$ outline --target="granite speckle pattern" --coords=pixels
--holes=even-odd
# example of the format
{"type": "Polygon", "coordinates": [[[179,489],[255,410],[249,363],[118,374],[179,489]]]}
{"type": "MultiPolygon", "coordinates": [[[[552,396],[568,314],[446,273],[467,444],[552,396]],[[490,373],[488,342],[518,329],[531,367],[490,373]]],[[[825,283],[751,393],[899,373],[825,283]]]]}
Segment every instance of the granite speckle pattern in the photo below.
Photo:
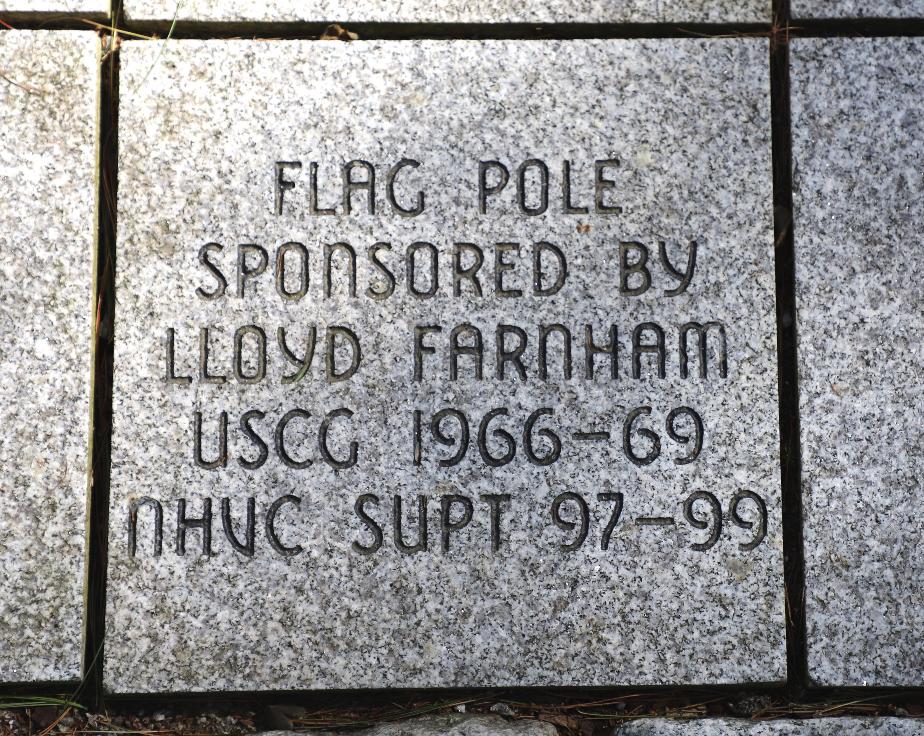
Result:
{"type": "Polygon", "coordinates": [[[924,0],[791,0],[791,11],[793,18],[907,18],[924,18],[924,0]]]}
{"type": "Polygon", "coordinates": [[[769,0],[448,0],[437,2],[425,0],[277,0],[273,3],[255,0],[125,0],[124,9],[127,17],[133,20],[170,20],[175,17],[181,20],[239,22],[397,22],[410,23],[443,22],[490,23],[512,22],[547,23],[658,22],[765,23],[771,20],[771,4],[769,0]]]}
{"type": "MultiPolygon", "coordinates": [[[[313,688],[779,681],[785,676],[767,44],[760,40],[386,42],[188,41],[122,44],[119,227],[106,685],[115,692],[313,688]],[[720,378],[712,332],[709,377],[679,378],[678,329],[690,319],[726,323],[729,375],[720,378]],[[309,216],[311,163],[316,161],[321,209],[339,200],[339,165],[354,158],[375,162],[379,184],[375,216],[359,192],[351,215],[309,216]],[[743,548],[759,536],[759,500],[741,502],[739,525],[727,520],[714,548],[699,552],[715,528],[706,499],[692,503],[699,530],[685,520],[683,505],[692,493],[714,492],[726,518],[736,492],[758,493],[767,509],[767,535],[753,550],[743,548]],[[361,340],[363,363],[353,379],[328,384],[322,362],[327,327],[347,325],[361,340]],[[268,336],[266,380],[244,385],[231,374],[234,330],[252,323],[268,336]],[[528,217],[515,207],[516,167],[532,157],[550,162],[550,210],[528,217]],[[620,165],[603,171],[619,184],[601,200],[623,214],[562,214],[561,159],[572,161],[572,204],[592,206],[594,160],[617,159],[620,165]],[[298,302],[280,298],[272,275],[281,244],[303,243],[309,255],[309,293],[298,302]],[[413,298],[406,285],[404,254],[418,240],[437,246],[439,289],[433,298],[413,298]],[[531,264],[536,241],[555,243],[568,258],[568,278],[555,296],[533,296],[531,264]],[[471,448],[459,465],[438,466],[454,452],[431,436],[428,418],[453,406],[470,417],[471,448]],[[649,243],[652,289],[638,297],[618,294],[619,242],[649,243]],[[623,421],[636,406],[652,409],[637,425],[658,432],[663,454],[649,465],[630,464],[622,448],[623,421]],[[460,357],[460,380],[449,380],[447,344],[453,326],[476,324],[485,342],[484,380],[474,379],[474,357],[460,357]],[[653,319],[666,330],[666,378],[658,378],[651,355],[643,356],[640,379],[631,377],[632,328],[653,319]],[[537,373],[537,326],[562,322],[571,328],[575,372],[563,380],[560,350],[553,341],[548,381],[537,373]],[[577,534],[552,524],[552,501],[566,491],[589,501],[590,532],[576,552],[560,548],[577,534]],[[535,425],[561,435],[561,459],[546,467],[526,461],[525,420],[541,406],[555,411],[535,425]],[[406,543],[414,542],[417,494],[428,497],[429,550],[408,556],[396,550],[390,521],[394,495],[402,497],[406,543]],[[525,383],[508,364],[505,379],[495,377],[495,327],[520,326],[527,335],[525,383]],[[672,441],[664,428],[669,411],[685,405],[700,412],[705,438],[700,459],[683,465],[692,441],[672,441]],[[202,531],[189,530],[186,555],[176,553],[177,500],[185,498],[192,517],[213,500],[212,557],[201,555],[202,531]],[[456,241],[484,247],[483,297],[465,279],[454,297],[451,272],[456,241]],[[212,471],[194,465],[194,415],[202,411],[205,458],[217,451],[219,411],[228,411],[229,465],[212,471]],[[234,552],[223,532],[219,499],[230,499],[236,533],[242,539],[247,497],[256,499],[256,554],[234,552]],[[128,554],[129,504],[146,495],[164,506],[163,555],[153,555],[153,510],[141,510],[137,555],[128,554]],[[478,161],[502,159],[512,168],[511,185],[478,214],[478,161]],[[441,551],[440,503],[454,493],[474,500],[473,520],[441,551]],[[276,344],[280,325],[297,354],[317,326],[317,359],[301,382],[282,383],[294,371],[276,344]],[[341,459],[359,442],[357,466],[334,470],[317,448],[321,416],[341,406],[356,413],[333,421],[330,445],[341,459]],[[618,378],[599,357],[594,380],[585,380],[584,325],[601,345],[617,325],[618,378]],[[424,214],[399,218],[386,202],[383,176],[403,156],[422,163],[397,179],[396,196],[407,209],[424,190],[424,214]],[[357,250],[357,297],[351,296],[342,252],[324,297],[324,245],[347,242],[357,250]],[[272,550],[263,528],[268,506],[286,493],[303,499],[280,512],[279,539],[304,550],[287,558],[272,550]],[[666,297],[679,283],[660,265],[657,242],[682,269],[691,239],[699,244],[694,277],[685,293],[666,297]],[[474,445],[487,411],[508,408],[485,432],[488,453],[502,456],[504,428],[518,447],[513,461],[491,468],[474,445]],[[239,287],[235,264],[239,243],[267,249],[267,272],[239,287]],[[285,466],[274,447],[274,426],[293,407],[312,413],[289,426],[286,442],[295,460],[314,460],[305,470],[285,466]],[[384,529],[382,549],[363,556],[352,545],[375,542],[353,506],[367,492],[381,501],[365,508],[384,529]],[[487,494],[511,494],[502,511],[502,546],[492,555],[487,494]],[[201,327],[211,327],[209,372],[228,374],[225,384],[202,383],[198,366],[201,327]],[[414,326],[443,326],[426,336],[425,380],[414,381],[414,326]],[[301,160],[302,171],[287,169],[282,217],[274,214],[274,163],[301,160]],[[378,256],[397,277],[393,296],[371,300],[389,284],[366,250],[378,241],[392,244],[378,256]],[[261,448],[240,430],[240,416],[247,411],[268,448],[265,464],[253,471],[240,464],[259,460],[261,448]],[[597,493],[624,493],[624,509],[606,551],[600,547],[615,501],[597,500],[597,493]],[[212,241],[211,259],[229,284],[224,297],[203,299],[221,283],[199,260],[200,249],[212,241]],[[175,374],[194,378],[190,385],[165,384],[168,329],[174,331],[175,374]],[[496,254],[516,265],[503,273],[503,288],[525,290],[520,298],[495,295],[496,254]],[[413,410],[422,411],[422,461],[414,466],[413,410]],[[606,430],[609,441],[578,441],[575,432],[606,430]],[[636,522],[649,516],[672,518],[670,527],[636,522]],[[520,242],[521,256],[494,246],[520,242]]],[[[564,526],[578,524],[577,500],[561,508],[564,526]]],[[[299,286],[297,259],[287,270],[288,291],[299,286]]],[[[684,416],[675,429],[689,439],[695,423],[684,416]]],[[[448,416],[441,431],[458,439],[458,423],[448,416]]],[[[649,440],[633,435],[635,452],[650,451],[649,440]]],[[[553,447],[535,431],[537,454],[553,447]]],[[[341,346],[336,365],[349,364],[341,346]]]]}
{"type": "MultiPolygon", "coordinates": [[[[358,736],[557,736],[557,730],[552,724],[534,720],[523,719],[509,720],[496,716],[450,714],[448,715],[432,716],[379,724],[373,727],[356,731],[358,736]]],[[[294,732],[281,731],[265,732],[262,736],[294,736],[294,732]]],[[[325,731],[308,731],[316,736],[332,736],[337,732],[325,731]]]]}
{"type": "Polygon", "coordinates": [[[919,69],[924,59],[922,39],[799,40],[794,41],[792,59],[796,260],[809,667],[812,679],[822,685],[924,685],[924,546],[924,519],[918,511],[924,496],[924,283],[924,258],[919,243],[924,221],[920,172],[924,161],[924,127],[919,69]]]}
{"type": "Polygon", "coordinates": [[[808,720],[791,720],[769,721],[756,723],[748,720],[726,719],[679,721],[663,719],[651,719],[629,722],[616,730],[617,736],[924,736],[924,723],[919,720],[888,717],[884,718],[824,718],[808,720]]]}
{"type": "Polygon", "coordinates": [[[76,14],[90,14],[95,16],[110,13],[110,0],[0,0],[0,12],[29,14],[33,13],[76,14]]]}
{"type": "Polygon", "coordinates": [[[80,674],[88,452],[92,297],[95,231],[95,146],[97,115],[97,39],[95,34],[79,32],[0,31],[0,185],[0,249],[4,253],[0,286],[0,427],[0,629],[0,682],[76,679],[80,674]]]}

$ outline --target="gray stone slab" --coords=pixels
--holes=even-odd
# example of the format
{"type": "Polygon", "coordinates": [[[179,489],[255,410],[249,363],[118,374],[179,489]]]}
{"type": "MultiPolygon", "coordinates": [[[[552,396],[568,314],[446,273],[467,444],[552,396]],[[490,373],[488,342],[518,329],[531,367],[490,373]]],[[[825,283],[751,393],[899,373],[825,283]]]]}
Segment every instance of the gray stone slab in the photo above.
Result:
{"type": "MultiPolygon", "coordinates": [[[[478,715],[450,714],[449,715],[431,716],[379,724],[373,727],[354,732],[361,736],[556,736],[557,730],[553,725],[542,721],[525,719],[508,720],[495,715],[488,716],[478,715]]],[[[293,731],[273,731],[262,734],[262,736],[295,736],[293,731]]],[[[317,736],[331,736],[337,732],[327,731],[309,731],[317,736]]]]}
{"type": "Polygon", "coordinates": [[[818,19],[828,18],[832,19],[849,18],[924,18],[924,0],[791,0],[791,10],[793,18],[818,19]]]}
{"type": "Polygon", "coordinates": [[[436,22],[493,23],[600,23],[604,22],[767,23],[771,18],[771,0],[622,0],[451,0],[440,2],[425,0],[402,0],[398,3],[375,0],[283,0],[269,3],[256,0],[124,0],[124,11],[131,20],[179,20],[222,22],[392,22],[413,23],[436,22]]]}
{"type": "Polygon", "coordinates": [[[630,722],[615,730],[618,736],[915,736],[924,735],[924,722],[918,720],[897,718],[821,718],[808,720],[785,720],[757,722],[733,719],[718,719],[683,721],[675,721],[664,719],[649,719],[630,722]]]}
{"type": "Polygon", "coordinates": [[[110,0],[0,0],[0,13],[21,14],[27,15],[52,14],[56,15],[67,14],[77,14],[95,17],[108,14],[110,10],[110,0]]]}
{"type": "MultiPolygon", "coordinates": [[[[125,43],[122,55],[118,274],[106,682],[114,691],[777,681],[785,672],[767,59],[764,39],[540,42],[193,42],[125,43]],[[340,166],[353,159],[376,166],[375,215],[363,191],[354,191],[349,216],[342,202],[340,166]],[[256,503],[256,554],[236,552],[223,531],[220,500],[227,497],[239,540],[251,496],[256,503]],[[189,518],[202,516],[206,498],[212,502],[211,557],[204,556],[201,530],[188,530],[185,555],[176,551],[179,500],[189,518]],[[398,496],[405,544],[414,545],[419,497],[427,504],[429,549],[412,555],[398,550],[391,525],[398,496]],[[130,507],[145,496],[162,505],[163,554],[154,555],[154,505],[140,509],[136,555],[129,551],[130,507]],[[497,160],[511,172],[508,186],[479,206],[479,163],[497,160]],[[547,339],[547,377],[538,368],[539,326],[561,324],[570,331],[572,376],[564,378],[561,330],[547,339]],[[222,410],[228,417],[226,468],[206,469],[194,461],[196,411],[202,417],[202,462],[216,459],[222,410]],[[345,328],[355,334],[363,356],[355,376],[330,383],[325,362],[330,338],[339,375],[352,364],[345,328]],[[698,338],[687,329],[688,378],[680,377],[680,329],[693,321],[708,328],[706,365],[697,358],[698,338]],[[266,336],[266,377],[254,358],[262,333],[242,334],[243,372],[235,378],[232,353],[238,329],[253,325],[266,336]],[[665,378],[658,378],[657,355],[639,353],[638,378],[633,378],[632,335],[641,345],[665,338],[665,378]],[[617,330],[616,378],[608,355],[596,354],[589,381],[585,326],[598,348],[617,330]],[[459,345],[483,344],[482,379],[474,355],[461,354],[453,381],[448,350],[454,328],[459,345]],[[281,327],[287,348],[301,356],[316,337],[314,361],[302,377],[278,346],[281,327]],[[650,278],[630,274],[620,294],[620,243],[630,266],[647,253],[650,278]],[[201,329],[209,328],[207,373],[226,376],[224,383],[206,383],[199,374],[201,329]],[[298,553],[286,557],[268,541],[264,521],[278,500],[278,544],[298,553]],[[247,270],[259,269],[261,250],[266,250],[267,272],[239,284],[234,267],[239,249],[247,270]],[[692,280],[671,276],[658,251],[663,241],[666,260],[683,273],[697,244],[692,280]],[[521,367],[497,360],[498,340],[508,354],[526,339],[521,367]],[[570,161],[570,206],[587,214],[563,212],[563,161],[570,161]],[[336,243],[347,243],[357,256],[356,297],[350,297],[349,254],[336,243]],[[549,209],[541,215],[541,166],[549,168],[549,209]],[[286,300],[273,276],[282,245],[284,250],[286,300]],[[336,208],[337,215],[312,215],[311,177],[317,181],[316,208],[336,208]],[[517,202],[518,167],[532,159],[524,174],[524,213],[517,202]],[[173,339],[173,375],[190,379],[166,383],[168,340],[173,339]],[[308,295],[299,296],[302,254],[308,253],[308,295]],[[330,457],[324,458],[318,441],[328,417],[330,457]],[[581,545],[581,502],[588,504],[589,532],[581,545]],[[695,456],[696,416],[704,426],[702,452],[695,456]],[[415,262],[414,295],[406,280],[408,253],[415,262]],[[282,428],[289,466],[276,448],[275,432],[282,428]],[[727,339],[727,366],[720,368],[721,328],[727,339]],[[259,441],[240,431],[241,416],[247,417],[259,441]],[[468,507],[471,501],[472,523],[455,532],[468,507]],[[477,284],[454,273],[475,267],[477,284]],[[436,253],[436,292],[428,269],[436,253]],[[538,252],[541,278],[530,275],[538,252]]],[[[499,186],[500,168],[485,166],[485,191],[499,186]]]]}
{"type": "Polygon", "coordinates": [[[94,33],[8,31],[0,33],[0,198],[0,249],[3,253],[0,318],[4,346],[0,352],[0,573],[0,682],[76,679],[80,675],[88,453],[88,441],[95,235],[97,87],[97,39],[94,33]]]}
{"type": "Polygon", "coordinates": [[[917,245],[924,222],[919,171],[924,158],[919,69],[924,59],[924,43],[919,39],[795,40],[792,61],[796,255],[809,662],[812,679],[824,685],[924,685],[924,606],[924,549],[921,545],[924,521],[917,511],[924,496],[924,439],[924,394],[920,378],[924,373],[924,256],[917,245]]]}

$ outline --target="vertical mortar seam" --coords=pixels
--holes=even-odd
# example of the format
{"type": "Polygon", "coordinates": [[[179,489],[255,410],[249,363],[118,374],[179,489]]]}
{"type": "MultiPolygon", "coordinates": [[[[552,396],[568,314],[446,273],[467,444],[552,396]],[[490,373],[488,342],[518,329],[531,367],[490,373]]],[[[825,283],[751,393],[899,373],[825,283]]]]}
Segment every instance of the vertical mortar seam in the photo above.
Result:
{"type": "Polygon", "coordinates": [[[89,514],[83,679],[76,698],[91,709],[98,709],[102,702],[102,671],[105,630],[106,578],[108,546],[109,469],[111,442],[114,288],[118,131],[117,125],[118,75],[117,36],[100,36],[104,41],[105,57],[101,60],[100,77],[98,143],[97,239],[95,291],[92,429],[92,475],[89,514]]]}
{"type": "Polygon", "coordinates": [[[797,350],[796,346],[795,255],[792,212],[793,206],[791,105],[789,41],[791,15],[790,0],[773,0],[774,31],[771,41],[771,116],[773,141],[774,243],[777,313],[781,487],[782,501],[784,576],[787,653],[787,680],[790,698],[800,701],[809,685],[807,662],[805,609],[804,604],[805,582],[801,479],[800,429],[797,350]]]}

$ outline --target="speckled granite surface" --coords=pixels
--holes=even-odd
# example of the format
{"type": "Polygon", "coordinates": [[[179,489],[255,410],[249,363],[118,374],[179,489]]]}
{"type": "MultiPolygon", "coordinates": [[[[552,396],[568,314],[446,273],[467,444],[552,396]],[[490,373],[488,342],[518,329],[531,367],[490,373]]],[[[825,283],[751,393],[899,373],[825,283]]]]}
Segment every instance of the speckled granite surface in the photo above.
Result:
{"type": "MultiPolygon", "coordinates": [[[[118,274],[106,685],[115,691],[508,685],[582,685],[778,681],[785,676],[767,44],[755,39],[539,42],[199,42],[122,44],[118,274]],[[709,329],[708,377],[702,378],[692,335],[688,378],[681,378],[679,328],[691,321],[722,321],[727,337],[727,376],[720,373],[718,324],[709,329]],[[363,358],[354,377],[329,384],[324,362],[329,327],[347,327],[358,337],[363,358]],[[517,167],[532,158],[549,162],[549,207],[544,214],[526,215],[516,205],[517,167]],[[651,289],[635,297],[619,292],[620,243],[647,243],[651,289]],[[351,215],[343,214],[340,165],[354,158],[375,163],[376,214],[368,214],[366,192],[354,191],[351,215]],[[453,381],[448,350],[454,327],[468,323],[480,329],[484,350],[482,380],[475,378],[476,357],[462,353],[453,381]],[[639,378],[633,378],[633,330],[649,321],[665,331],[665,378],[659,378],[655,355],[639,353],[639,378]],[[574,371],[563,379],[560,332],[549,338],[548,375],[542,379],[537,358],[538,326],[558,323],[570,328],[574,371]],[[177,503],[183,498],[187,518],[202,517],[206,498],[212,501],[211,557],[203,556],[202,529],[186,531],[186,553],[177,554],[177,503]],[[404,544],[415,543],[418,495],[427,505],[429,549],[410,555],[398,550],[391,520],[399,496],[404,544]],[[479,162],[494,160],[510,167],[509,185],[479,212],[479,162]],[[481,297],[470,278],[453,279],[456,242],[482,248],[481,297]],[[585,325],[597,347],[608,343],[611,324],[618,331],[616,378],[607,355],[595,356],[593,380],[586,379],[585,325]],[[256,505],[254,554],[234,550],[222,522],[221,499],[229,499],[229,525],[244,549],[248,498],[256,505]],[[544,290],[561,274],[555,255],[535,243],[554,244],[567,262],[567,277],[553,296],[534,295],[533,258],[540,253],[544,290]],[[196,411],[202,415],[202,462],[220,460],[220,411],[228,412],[226,467],[208,469],[194,463],[196,411]],[[254,357],[261,333],[248,331],[239,379],[232,359],[236,330],[253,324],[266,336],[266,375],[254,357]],[[329,292],[324,277],[325,248],[342,241],[357,253],[357,296],[351,297],[344,248],[334,250],[329,292]],[[406,281],[406,254],[421,240],[435,245],[438,287],[430,298],[429,246],[416,246],[414,297],[406,281]],[[498,378],[496,330],[508,352],[525,337],[524,382],[512,362],[498,378]],[[303,379],[278,345],[280,326],[289,350],[302,357],[316,328],[316,357],[303,379]],[[389,202],[388,175],[401,159],[417,160],[392,180],[395,204],[410,211],[424,192],[423,213],[402,217],[389,202]],[[200,372],[200,328],[209,327],[207,373],[225,375],[225,383],[206,383],[200,372]],[[463,411],[470,429],[468,452],[454,465],[461,423],[444,409],[463,411]],[[139,513],[136,556],[129,554],[130,503],[153,498],[139,513]],[[686,272],[693,241],[698,244],[692,278],[686,286],[662,264],[658,243],[677,272],[686,272]],[[564,214],[562,160],[571,161],[571,206],[588,214],[564,214]],[[153,500],[163,505],[163,554],[155,556],[153,500]],[[266,272],[240,283],[235,265],[240,251],[247,271],[260,270],[260,250],[266,249],[266,272]],[[355,413],[330,417],[327,460],[318,445],[324,416],[341,407],[355,413]],[[285,283],[273,280],[280,247],[289,242],[285,283]],[[337,215],[310,215],[312,171],[318,183],[317,209],[335,208],[337,215]],[[433,350],[414,359],[415,327],[434,327],[421,340],[433,350]],[[274,548],[264,522],[275,501],[280,501],[274,548]],[[173,330],[173,374],[190,380],[166,383],[169,330],[173,330]],[[308,293],[299,299],[301,255],[308,254],[308,293]],[[696,428],[694,410],[704,425],[702,452],[693,462],[696,428]],[[284,416],[295,417],[282,431],[286,462],[273,439],[284,416]],[[282,166],[281,215],[276,215],[276,164],[282,166]],[[623,426],[637,408],[629,433],[630,462],[623,447],[623,426]],[[581,545],[581,498],[587,503],[588,533],[581,545]],[[607,533],[621,493],[623,513],[607,533]]],[[[525,174],[526,208],[541,209],[539,164],[525,174]]],[[[336,373],[346,371],[352,355],[343,332],[334,336],[336,373]]],[[[478,259],[472,248],[459,250],[464,270],[478,259]]],[[[648,325],[637,342],[654,345],[657,329],[648,325]]],[[[626,245],[627,263],[638,263],[642,246],[626,245]]],[[[496,187],[499,169],[489,167],[485,188],[496,187]]],[[[472,347],[476,335],[467,329],[458,342],[472,347]]],[[[626,288],[641,289],[645,278],[635,274],[626,288]]]]}
{"type": "Polygon", "coordinates": [[[170,20],[175,17],[183,20],[241,22],[401,22],[405,23],[438,22],[492,23],[509,22],[549,23],[651,22],[695,22],[765,23],[771,20],[771,4],[769,0],[443,0],[439,2],[424,0],[279,0],[272,2],[253,0],[124,0],[124,9],[127,17],[134,20],[170,20]]]}
{"type": "Polygon", "coordinates": [[[791,13],[794,18],[924,18],[924,0],[791,0],[791,13]]]}
{"type": "Polygon", "coordinates": [[[919,39],[794,40],[792,56],[795,220],[809,661],[812,678],[824,685],[924,685],[924,548],[921,544],[924,519],[917,511],[924,497],[924,282],[924,256],[918,244],[924,221],[920,172],[924,159],[920,67],[924,59],[924,42],[919,39]]]}
{"type": "Polygon", "coordinates": [[[75,679],[80,675],[89,414],[92,298],[95,230],[97,87],[97,39],[93,33],[0,31],[0,187],[0,249],[3,253],[0,289],[0,329],[4,340],[0,355],[0,556],[0,682],[75,679]]]}
{"type": "MultiPolygon", "coordinates": [[[[558,730],[551,724],[536,720],[522,719],[508,720],[496,715],[475,715],[451,714],[449,715],[431,716],[379,724],[373,727],[357,731],[358,736],[556,736],[558,730]]],[[[289,731],[266,732],[260,736],[293,736],[295,732],[289,731]]],[[[331,736],[336,732],[326,731],[309,731],[316,736],[331,736]]]]}
{"type": "Polygon", "coordinates": [[[110,7],[110,0],[0,0],[0,12],[17,13],[23,13],[28,14],[33,13],[76,14],[81,13],[96,16],[109,13],[110,7]]]}
{"type": "Polygon", "coordinates": [[[617,736],[921,736],[924,732],[924,723],[919,720],[895,718],[822,718],[807,720],[789,720],[758,722],[731,719],[695,720],[681,722],[662,719],[649,719],[630,722],[616,729],[617,736]]]}

